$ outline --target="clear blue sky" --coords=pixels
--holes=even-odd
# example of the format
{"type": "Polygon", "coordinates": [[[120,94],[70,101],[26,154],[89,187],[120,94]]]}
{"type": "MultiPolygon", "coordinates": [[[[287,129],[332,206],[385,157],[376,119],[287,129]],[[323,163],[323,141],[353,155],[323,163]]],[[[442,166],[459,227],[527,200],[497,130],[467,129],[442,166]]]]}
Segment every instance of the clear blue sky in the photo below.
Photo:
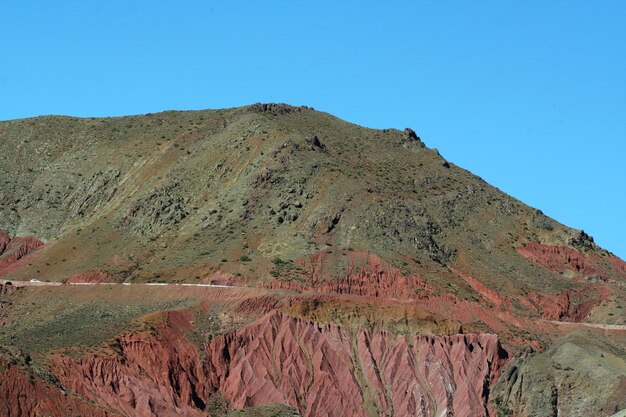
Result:
{"type": "Polygon", "coordinates": [[[183,109],[221,108],[259,102],[280,102],[309,105],[356,123],[372,127],[413,127],[429,146],[438,148],[447,159],[470,170],[501,189],[570,226],[586,230],[603,246],[626,259],[626,1],[406,1],[320,1],[310,2],[286,1],[179,1],[53,1],[0,0],[0,120],[54,113],[79,116],[109,116],[183,109]]]}

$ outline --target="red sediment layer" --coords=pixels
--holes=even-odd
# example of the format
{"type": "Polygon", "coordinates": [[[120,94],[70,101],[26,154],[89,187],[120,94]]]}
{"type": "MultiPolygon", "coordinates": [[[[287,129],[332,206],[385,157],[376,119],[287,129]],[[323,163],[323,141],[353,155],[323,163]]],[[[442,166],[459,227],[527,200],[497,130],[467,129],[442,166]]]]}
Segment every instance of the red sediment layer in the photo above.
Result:
{"type": "Polygon", "coordinates": [[[265,296],[246,298],[240,303],[234,311],[239,314],[253,315],[264,314],[277,308],[281,305],[282,301],[279,297],[272,295],[263,295],[265,296]]]}
{"type": "Polygon", "coordinates": [[[566,290],[559,294],[539,293],[531,292],[527,298],[541,308],[542,313],[542,317],[551,320],[563,320],[579,322],[585,319],[591,312],[593,308],[612,295],[609,285],[595,286],[586,286],[573,290],[566,290]]]}
{"type": "Polygon", "coordinates": [[[347,273],[335,282],[328,282],[320,283],[318,286],[322,292],[332,292],[340,294],[360,295],[362,296],[406,299],[417,298],[418,294],[427,289],[421,277],[415,275],[405,276],[398,270],[394,268],[382,268],[380,263],[375,263],[367,266],[362,266],[357,268],[352,265],[349,267],[347,273]]]}
{"type": "Polygon", "coordinates": [[[551,320],[560,320],[566,316],[570,309],[570,291],[565,291],[562,293],[557,295],[553,294],[538,294],[532,291],[529,295],[529,299],[537,305],[541,307],[542,313],[542,317],[551,320]]]}

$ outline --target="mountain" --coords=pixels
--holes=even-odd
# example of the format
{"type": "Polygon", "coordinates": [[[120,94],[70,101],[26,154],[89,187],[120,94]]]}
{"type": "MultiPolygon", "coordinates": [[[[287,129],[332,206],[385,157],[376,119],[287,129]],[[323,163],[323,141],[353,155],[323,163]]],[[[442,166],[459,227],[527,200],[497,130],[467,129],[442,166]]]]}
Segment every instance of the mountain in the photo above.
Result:
{"type": "Polygon", "coordinates": [[[584,231],[571,229],[502,192],[428,148],[412,129],[368,130],[309,108],[275,104],[259,104],[235,109],[163,113],[115,118],[77,118],[50,116],[0,123],[0,273],[3,287],[0,307],[1,391],[7,415],[61,414],[70,407],[81,415],[165,416],[174,415],[340,415],[568,416],[609,415],[626,408],[625,262],[598,246],[584,231]]]}

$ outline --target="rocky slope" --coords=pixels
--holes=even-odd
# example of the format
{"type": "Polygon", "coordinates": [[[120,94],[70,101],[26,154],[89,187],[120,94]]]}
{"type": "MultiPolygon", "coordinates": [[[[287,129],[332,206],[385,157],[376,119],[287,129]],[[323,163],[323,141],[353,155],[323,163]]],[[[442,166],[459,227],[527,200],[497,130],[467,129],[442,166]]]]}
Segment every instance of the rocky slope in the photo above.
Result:
{"type": "Polygon", "coordinates": [[[544,352],[525,351],[505,368],[502,376],[492,395],[494,401],[498,403],[501,410],[510,409],[513,415],[523,417],[571,415],[584,415],[607,416],[626,408],[626,359],[624,355],[624,343],[626,339],[626,331],[616,340],[607,340],[588,331],[579,330],[560,337],[544,352]]]}
{"type": "Polygon", "coordinates": [[[119,118],[81,119],[55,116],[0,122],[0,200],[0,278],[14,282],[35,280],[66,283],[58,287],[20,288],[3,282],[0,293],[0,345],[32,353],[33,364],[11,365],[0,376],[0,387],[13,415],[57,414],[64,404],[94,409],[83,413],[135,416],[222,415],[243,407],[251,413],[280,412],[307,415],[508,415],[533,416],[611,414],[626,406],[620,397],[626,380],[624,343],[626,263],[596,245],[585,232],[568,228],[503,193],[429,149],[413,130],[374,130],[356,126],[309,108],[268,103],[233,109],[191,112],[169,112],[119,118]],[[545,366],[568,356],[564,351],[607,358],[560,364],[567,372],[545,366]],[[37,398],[47,392],[46,408],[29,408],[21,402],[25,392],[37,398]],[[228,290],[174,286],[183,282],[247,287],[228,290]],[[612,325],[608,328],[556,326],[553,322],[612,325]],[[5,380],[28,374],[32,381],[18,386],[5,380]],[[130,284],[77,288],[71,283],[130,284]],[[141,287],[143,283],[173,284],[168,287],[141,287]],[[156,316],[166,321],[148,325],[156,316]]]}
{"type": "MultiPolygon", "coordinates": [[[[372,253],[408,271],[433,270],[446,281],[445,265],[466,263],[503,289],[515,290],[514,280],[523,279],[529,286],[556,289],[543,269],[529,267],[512,248],[532,242],[564,246],[605,257],[608,270],[610,255],[595,246],[589,236],[564,227],[441,158],[435,150],[427,149],[413,131],[378,131],[355,126],[310,109],[276,105],[260,105],[237,109],[199,112],[173,112],[113,119],[80,119],[48,117],[0,123],[0,167],[13,175],[6,176],[0,189],[0,228],[12,235],[32,236],[55,243],[16,276],[30,273],[61,281],[86,268],[107,270],[118,279],[172,278],[174,268],[206,276],[208,268],[242,273],[239,257],[249,257],[244,280],[263,280],[273,269],[272,258],[306,262],[315,250],[330,245],[372,253]],[[495,278],[502,261],[511,269],[495,278]]],[[[343,272],[347,266],[338,261],[319,272],[327,276],[343,272]]],[[[304,271],[292,271],[302,279],[304,271]]]]}

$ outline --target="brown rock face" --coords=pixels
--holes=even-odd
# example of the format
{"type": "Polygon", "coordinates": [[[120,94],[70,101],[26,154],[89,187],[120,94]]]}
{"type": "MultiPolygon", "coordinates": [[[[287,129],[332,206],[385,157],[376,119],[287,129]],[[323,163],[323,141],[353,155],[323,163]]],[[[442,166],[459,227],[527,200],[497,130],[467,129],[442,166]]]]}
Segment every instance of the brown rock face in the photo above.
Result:
{"type": "Polygon", "coordinates": [[[488,416],[486,405],[490,384],[494,379],[505,354],[501,349],[496,335],[457,335],[445,337],[415,336],[394,337],[390,333],[361,330],[355,335],[333,324],[321,326],[314,323],[271,312],[247,327],[216,339],[207,346],[212,384],[236,407],[251,406],[271,402],[285,403],[297,409],[305,416],[366,416],[368,408],[378,415],[413,416],[488,416]]]}
{"type": "Polygon", "coordinates": [[[321,325],[272,311],[249,325],[214,339],[205,345],[206,361],[202,362],[195,346],[184,337],[185,332],[192,329],[186,313],[171,312],[153,336],[145,334],[127,335],[119,338],[113,355],[94,355],[78,361],[65,356],[58,356],[54,370],[61,384],[83,397],[94,401],[100,406],[116,410],[127,416],[206,416],[205,408],[211,396],[218,392],[236,408],[278,403],[289,405],[305,416],[415,416],[486,416],[489,387],[496,378],[506,354],[500,346],[497,336],[488,334],[438,337],[409,335],[397,337],[389,333],[361,330],[354,334],[334,324],[321,325]]]}

